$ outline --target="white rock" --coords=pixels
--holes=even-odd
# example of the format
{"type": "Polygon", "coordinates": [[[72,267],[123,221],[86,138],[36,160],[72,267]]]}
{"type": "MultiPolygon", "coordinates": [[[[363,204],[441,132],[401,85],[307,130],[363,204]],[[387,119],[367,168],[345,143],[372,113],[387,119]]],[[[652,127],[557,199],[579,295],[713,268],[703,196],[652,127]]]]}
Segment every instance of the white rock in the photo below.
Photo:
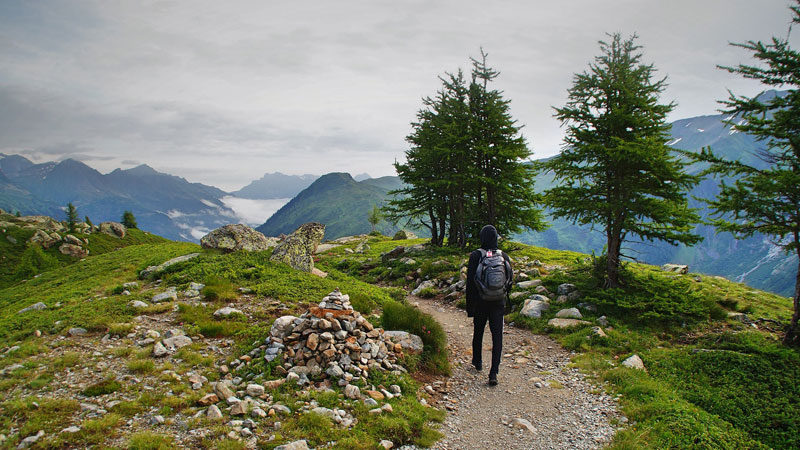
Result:
{"type": "Polygon", "coordinates": [[[548,302],[537,300],[532,299],[527,299],[524,303],[520,313],[521,314],[528,317],[541,318],[542,313],[548,310],[550,306],[548,302]]]}
{"type": "Polygon", "coordinates": [[[566,308],[568,309],[563,309],[559,311],[556,315],[557,318],[564,318],[581,319],[582,317],[580,311],[576,308],[566,308]]]}
{"type": "Polygon", "coordinates": [[[155,344],[152,352],[153,356],[157,357],[161,357],[165,356],[169,353],[166,347],[165,347],[160,341],[155,344]]]}
{"type": "Polygon", "coordinates": [[[215,405],[211,405],[208,409],[206,415],[209,420],[222,420],[223,418],[222,414],[218,407],[215,405]]]}
{"type": "Polygon", "coordinates": [[[246,388],[246,392],[248,396],[255,397],[259,397],[265,394],[265,390],[264,386],[257,384],[248,384],[246,388]]]}
{"type": "Polygon", "coordinates": [[[149,305],[146,303],[142,301],[138,300],[134,300],[128,303],[130,304],[128,305],[136,309],[143,309],[148,307],[149,305]]]}
{"type": "Polygon", "coordinates": [[[622,362],[622,366],[634,369],[641,370],[646,370],[644,364],[642,360],[638,355],[634,354],[622,362]]]}
{"type": "Polygon", "coordinates": [[[306,440],[300,440],[289,443],[276,447],[275,446],[275,450],[308,450],[309,448],[306,440]]]}
{"type": "Polygon", "coordinates": [[[512,425],[518,428],[525,429],[532,433],[536,433],[537,431],[533,425],[527,420],[523,418],[516,418],[512,421],[512,425]]]}
{"type": "Polygon", "coordinates": [[[214,312],[213,315],[216,317],[227,317],[233,314],[237,314],[244,315],[244,313],[240,310],[230,307],[226,306],[214,312]]]}

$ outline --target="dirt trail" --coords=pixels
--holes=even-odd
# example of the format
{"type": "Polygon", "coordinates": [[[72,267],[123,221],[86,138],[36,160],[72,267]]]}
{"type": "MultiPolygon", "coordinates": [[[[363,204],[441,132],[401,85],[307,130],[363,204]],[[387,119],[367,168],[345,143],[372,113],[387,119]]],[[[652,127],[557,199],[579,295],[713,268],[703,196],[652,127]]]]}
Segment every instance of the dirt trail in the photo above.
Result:
{"type": "Polygon", "coordinates": [[[491,359],[491,336],[487,327],[484,337],[483,371],[477,372],[470,363],[471,359],[472,319],[462,310],[450,305],[415,297],[408,299],[442,324],[448,335],[448,343],[453,371],[452,377],[433,386],[441,395],[438,406],[447,406],[448,415],[441,429],[445,437],[432,448],[439,449],[600,449],[611,440],[616,428],[609,421],[620,417],[614,399],[593,386],[575,369],[568,367],[571,355],[556,342],[545,336],[535,335],[526,330],[504,325],[504,356],[501,362],[498,387],[488,386],[488,369],[491,359]]]}

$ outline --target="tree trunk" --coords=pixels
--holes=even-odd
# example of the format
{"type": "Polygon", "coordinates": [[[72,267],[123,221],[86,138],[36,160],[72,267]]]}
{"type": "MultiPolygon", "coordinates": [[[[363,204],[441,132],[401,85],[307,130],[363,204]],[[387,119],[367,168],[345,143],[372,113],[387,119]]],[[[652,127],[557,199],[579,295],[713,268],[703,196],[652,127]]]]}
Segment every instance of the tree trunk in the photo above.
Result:
{"type": "Polygon", "coordinates": [[[607,272],[606,287],[613,288],[620,287],[619,274],[621,243],[620,233],[613,230],[607,231],[607,272]]]}
{"type": "Polygon", "coordinates": [[[798,269],[793,300],[794,309],[791,321],[784,337],[783,342],[786,345],[800,345],[800,335],[798,335],[798,322],[800,319],[800,247],[797,251],[798,255],[798,269]]]}
{"type": "Polygon", "coordinates": [[[431,224],[430,226],[431,234],[431,244],[434,246],[439,246],[438,231],[436,219],[434,215],[433,208],[430,206],[428,212],[431,224]]]}

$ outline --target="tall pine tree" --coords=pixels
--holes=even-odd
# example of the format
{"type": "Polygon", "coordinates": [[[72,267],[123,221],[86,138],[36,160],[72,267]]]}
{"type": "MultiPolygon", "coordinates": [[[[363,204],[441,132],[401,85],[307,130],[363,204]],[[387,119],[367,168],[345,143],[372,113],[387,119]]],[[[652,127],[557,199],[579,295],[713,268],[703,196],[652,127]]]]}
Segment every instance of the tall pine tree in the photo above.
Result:
{"type": "Polygon", "coordinates": [[[620,287],[620,262],[623,242],[634,236],[647,241],[657,240],[691,245],[700,241],[700,237],[691,233],[692,226],[699,221],[699,217],[688,205],[686,194],[699,180],[685,173],[685,165],[674,156],[667,145],[669,128],[665,116],[674,108],[674,104],[659,104],[659,96],[665,87],[665,79],[653,80],[654,66],[641,63],[640,47],[634,44],[636,36],[623,40],[619,34],[612,34],[610,43],[600,42],[601,53],[587,71],[575,75],[566,106],[556,109],[556,116],[567,128],[564,151],[543,166],[553,172],[560,185],[545,192],[546,202],[552,209],[554,217],[600,227],[605,231],[607,239],[605,284],[609,287],[620,287]]]}
{"type": "MultiPolygon", "coordinates": [[[[789,46],[788,39],[774,37],[767,43],[750,41],[733,45],[750,51],[764,66],[741,65],[734,67],[721,67],[729,72],[760,81],[766,85],[789,89],[786,96],[779,95],[763,102],[757,97],[736,96],[732,92],[725,102],[727,113],[737,114],[737,123],[730,123],[735,129],[752,135],[768,144],[766,150],[756,155],[765,163],[766,168],[756,168],[737,161],[724,160],[707,148],[695,156],[696,160],[710,163],[709,173],[736,178],[733,184],[722,184],[718,197],[708,202],[717,215],[715,224],[719,230],[732,232],[736,237],[743,238],[759,233],[772,237],[787,252],[795,252],[798,257],[798,267],[793,303],[794,311],[783,341],[788,345],[800,345],[800,331],[797,324],[800,319],[800,53],[789,46]]],[[[800,6],[790,7],[793,13],[792,24],[800,23],[800,6]]]]}
{"type": "Polygon", "coordinates": [[[534,205],[537,198],[533,190],[534,169],[528,159],[531,155],[515,121],[511,118],[509,104],[500,91],[487,89],[498,73],[486,65],[486,54],[481,50],[481,61],[473,60],[472,79],[468,86],[461,71],[441,77],[442,87],[435,98],[423,98],[424,108],[418,112],[417,121],[412,124],[412,132],[407,139],[412,146],[406,153],[406,162],[394,164],[398,174],[408,187],[392,192],[396,196],[385,209],[390,220],[395,221],[404,218],[418,222],[431,230],[433,245],[442,245],[446,235],[449,245],[464,247],[470,242],[477,242],[480,228],[486,224],[493,224],[501,234],[509,234],[527,228],[538,230],[543,228],[540,210],[534,205]]]}

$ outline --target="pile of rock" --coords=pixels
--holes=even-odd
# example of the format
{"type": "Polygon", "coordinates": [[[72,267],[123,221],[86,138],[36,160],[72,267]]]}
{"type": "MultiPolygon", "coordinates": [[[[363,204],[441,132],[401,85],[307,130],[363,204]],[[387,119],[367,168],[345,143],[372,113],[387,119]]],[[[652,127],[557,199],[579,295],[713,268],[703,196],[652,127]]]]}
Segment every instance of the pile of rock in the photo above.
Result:
{"type": "Polygon", "coordinates": [[[345,388],[345,394],[350,398],[360,398],[359,387],[348,384],[356,377],[367,378],[371,370],[406,371],[397,361],[406,352],[417,353],[422,351],[421,338],[404,332],[384,333],[384,329],[376,328],[351,306],[348,295],[342,294],[338,289],[324,297],[318,307],[313,307],[299,317],[283,316],[273,323],[263,356],[268,362],[283,354],[284,362],[278,371],[286,374],[287,379],[302,384],[309,383],[308,376],[338,380],[338,385],[345,388]]]}

